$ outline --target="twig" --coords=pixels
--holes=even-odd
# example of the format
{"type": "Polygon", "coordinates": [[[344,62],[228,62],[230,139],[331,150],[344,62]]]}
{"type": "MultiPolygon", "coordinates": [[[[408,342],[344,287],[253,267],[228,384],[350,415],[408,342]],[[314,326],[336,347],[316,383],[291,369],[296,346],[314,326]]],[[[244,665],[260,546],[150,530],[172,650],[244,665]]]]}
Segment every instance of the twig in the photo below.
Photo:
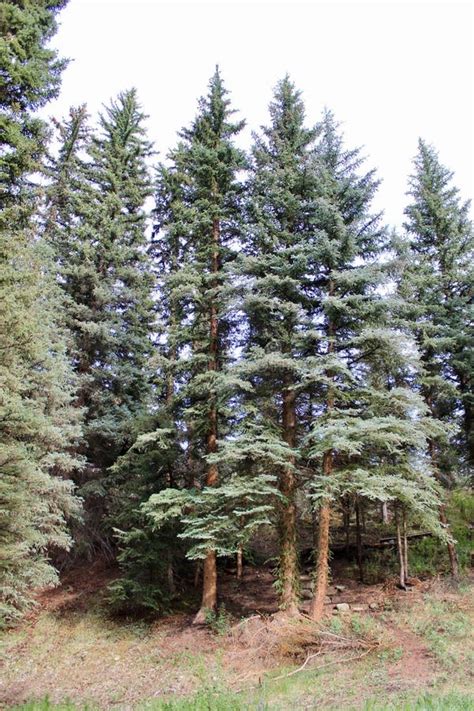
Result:
{"type": "Polygon", "coordinates": [[[294,670],[287,674],[282,675],[275,677],[271,677],[271,680],[274,681],[285,678],[289,677],[303,670],[311,659],[316,657],[320,655],[322,651],[322,649],[321,649],[317,652],[313,654],[309,654],[306,658],[305,662],[300,667],[295,670],[294,670]]]}
{"type": "MultiPolygon", "coordinates": [[[[366,650],[361,654],[356,656],[348,657],[341,659],[332,661],[315,667],[313,671],[316,671],[329,666],[346,662],[356,661],[362,658],[378,647],[378,645],[376,645],[366,650]]],[[[269,681],[274,681],[289,677],[303,670],[309,660],[314,657],[319,655],[322,650],[321,650],[316,653],[308,656],[303,665],[297,669],[287,674],[268,678],[269,681]]]]}

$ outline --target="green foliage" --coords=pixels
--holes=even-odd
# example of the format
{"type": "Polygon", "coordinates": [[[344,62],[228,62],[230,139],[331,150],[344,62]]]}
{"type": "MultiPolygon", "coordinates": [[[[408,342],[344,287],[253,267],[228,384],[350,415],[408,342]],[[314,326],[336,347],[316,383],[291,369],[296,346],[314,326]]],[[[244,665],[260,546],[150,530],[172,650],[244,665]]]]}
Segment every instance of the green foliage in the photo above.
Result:
{"type": "Polygon", "coordinates": [[[110,470],[107,479],[108,522],[113,528],[116,543],[118,547],[117,558],[122,575],[109,586],[108,601],[115,612],[128,614],[157,612],[162,613],[168,609],[175,590],[169,576],[183,563],[184,554],[182,547],[176,541],[176,531],[174,525],[164,525],[157,537],[148,518],[140,509],[140,505],[148,500],[151,494],[168,486],[170,472],[180,457],[173,439],[173,429],[160,426],[159,418],[147,417],[138,425],[135,442],[126,454],[122,456],[110,470]],[[154,424],[157,429],[148,431],[154,424]]]}
{"type": "Polygon", "coordinates": [[[4,147],[0,159],[2,213],[0,217],[0,466],[0,549],[0,607],[1,625],[15,620],[32,602],[31,589],[57,582],[57,573],[50,560],[55,550],[69,548],[71,544],[66,522],[79,514],[79,501],[74,496],[71,478],[82,462],[75,455],[79,446],[81,413],[74,405],[76,382],[68,362],[66,352],[68,337],[62,317],[63,303],[54,282],[54,269],[47,247],[38,237],[34,212],[39,206],[39,192],[32,175],[41,171],[46,147],[46,125],[31,114],[58,93],[60,72],[64,64],[45,44],[55,32],[57,13],[65,3],[40,1],[35,3],[0,2],[0,73],[2,77],[0,133],[4,147]]]}
{"type": "Polygon", "coordinates": [[[446,422],[458,424],[460,436],[453,433],[451,444],[432,442],[432,456],[435,461],[439,477],[449,484],[458,479],[461,470],[459,459],[466,464],[472,463],[473,457],[473,358],[474,332],[472,326],[472,291],[474,246],[472,224],[469,218],[469,202],[461,203],[458,190],[452,185],[453,174],[442,165],[434,148],[420,139],[409,182],[411,202],[406,209],[406,239],[398,244],[399,272],[399,293],[406,302],[405,311],[419,347],[424,368],[422,387],[423,394],[434,416],[446,422]]]}
{"type": "Polygon", "coordinates": [[[217,611],[208,610],[206,614],[206,623],[211,630],[218,636],[225,636],[229,631],[232,621],[232,616],[226,610],[224,603],[221,603],[217,611]]]}
{"type": "MultiPolygon", "coordinates": [[[[85,521],[82,529],[75,535],[89,550],[102,547],[110,554],[111,529],[105,525],[111,520],[109,513],[107,470],[133,443],[141,416],[148,406],[152,387],[152,334],[155,308],[152,298],[153,280],[148,252],[146,199],[151,195],[151,182],[147,163],[152,151],[143,126],[145,118],[138,102],[135,89],[122,92],[100,115],[98,131],[91,132],[85,107],[71,109],[69,119],[56,125],[61,143],[56,157],[51,158],[49,172],[52,179],[48,188],[48,205],[45,217],[45,234],[53,249],[59,273],[58,281],[64,292],[66,321],[73,338],[69,352],[79,379],[78,401],[84,409],[84,442],[82,451],[88,463],[77,482],[85,502],[85,521]]],[[[118,492],[114,489],[113,506],[118,492]]]]}
{"type": "MultiPolygon", "coordinates": [[[[450,531],[456,543],[456,548],[460,569],[469,569],[471,565],[472,539],[472,522],[474,518],[474,495],[468,490],[462,489],[450,492],[447,499],[447,516],[450,523],[450,531]]],[[[434,575],[441,571],[449,572],[449,561],[446,548],[438,539],[426,538],[412,543],[409,548],[409,561],[410,569],[413,574],[434,575]]]]}
{"type": "Polygon", "coordinates": [[[321,232],[313,247],[318,267],[314,308],[318,323],[316,355],[310,360],[306,381],[314,418],[304,438],[304,451],[314,469],[308,488],[311,499],[318,505],[325,498],[335,501],[348,494],[379,501],[397,501],[440,537],[446,537],[438,521],[439,494],[425,458],[428,438],[443,438],[446,430],[429,417],[430,412],[411,382],[412,376],[422,369],[410,333],[391,327],[390,314],[398,306],[390,296],[382,297],[381,290],[388,288],[383,262],[389,246],[385,229],[380,224],[380,216],[370,214],[371,202],[378,184],[372,171],[361,173],[363,162],[359,150],[347,150],[332,113],[326,113],[319,127],[320,138],[316,148],[316,171],[319,178],[315,220],[321,232]],[[331,460],[331,476],[321,472],[323,460],[329,456],[331,460]]]}
{"type": "Polygon", "coordinates": [[[274,484],[274,477],[263,475],[257,478],[238,476],[234,476],[218,487],[206,487],[201,490],[191,489],[186,490],[166,489],[150,497],[149,501],[142,505],[142,510],[152,519],[154,530],[159,530],[174,520],[179,520],[181,530],[178,537],[189,542],[189,547],[186,554],[189,559],[204,559],[209,550],[215,550],[218,556],[226,556],[236,553],[239,547],[245,545],[260,527],[270,522],[269,516],[273,509],[273,500],[277,495],[274,484]]]}
{"type": "Polygon", "coordinates": [[[0,98],[0,142],[8,150],[3,150],[0,159],[0,201],[2,205],[2,226],[12,219],[24,220],[33,206],[26,198],[31,196],[31,190],[25,191],[25,176],[41,171],[47,133],[46,124],[33,113],[58,94],[61,74],[66,62],[57,56],[57,52],[47,47],[48,42],[57,30],[57,14],[67,4],[67,0],[38,0],[34,2],[18,2],[11,0],[1,0],[0,5],[0,72],[2,83],[0,98]],[[18,198],[22,191],[22,200],[18,198]]]}

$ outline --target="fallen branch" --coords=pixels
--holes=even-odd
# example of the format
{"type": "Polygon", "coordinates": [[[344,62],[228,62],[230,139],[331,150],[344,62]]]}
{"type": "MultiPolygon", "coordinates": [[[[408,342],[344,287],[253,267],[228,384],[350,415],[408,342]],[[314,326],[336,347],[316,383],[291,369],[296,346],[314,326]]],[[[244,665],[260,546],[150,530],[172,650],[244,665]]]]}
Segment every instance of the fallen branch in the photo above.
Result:
{"type": "Polygon", "coordinates": [[[307,655],[305,662],[298,668],[286,674],[275,677],[270,677],[271,680],[274,681],[289,677],[303,670],[311,659],[319,656],[322,652],[322,647],[318,652],[311,654],[307,655]]]}
{"type": "MultiPolygon", "coordinates": [[[[325,664],[320,665],[314,668],[313,671],[317,671],[321,669],[329,666],[338,664],[346,662],[356,661],[361,659],[372,651],[378,648],[379,645],[377,644],[365,650],[362,654],[337,660],[334,660],[325,664]]],[[[274,681],[289,677],[303,670],[310,659],[320,654],[322,650],[312,655],[309,655],[302,666],[295,670],[287,674],[274,677],[268,677],[268,681],[274,681]]]]}

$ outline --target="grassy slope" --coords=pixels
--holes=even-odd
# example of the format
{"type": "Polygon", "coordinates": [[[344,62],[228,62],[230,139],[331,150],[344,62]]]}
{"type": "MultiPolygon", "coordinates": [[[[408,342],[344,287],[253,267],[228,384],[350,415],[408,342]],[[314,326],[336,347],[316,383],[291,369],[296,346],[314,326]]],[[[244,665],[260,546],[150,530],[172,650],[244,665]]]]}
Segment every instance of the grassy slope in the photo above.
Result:
{"type": "Polygon", "coordinates": [[[330,650],[296,674],[284,676],[297,668],[294,662],[271,669],[267,665],[255,678],[254,659],[246,647],[233,645],[224,624],[217,628],[217,634],[191,628],[182,617],[155,624],[119,624],[103,617],[99,610],[59,612],[53,610],[45,611],[16,631],[6,635],[4,685],[0,689],[6,707],[32,711],[115,708],[120,709],[227,711],[246,709],[356,709],[457,710],[474,708],[473,682],[474,650],[472,635],[472,591],[466,584],[454,590],[440,584],[427,594],[417,596],[411,604],[395,601],[377,614],[355,614],[345,619],[334,617],[327,630],[339,635],[377,639],[380,644],[376,650],[362,657],[360,652],[330,650]],[[29,699],[44,699],[16,705],[29,699]]]}

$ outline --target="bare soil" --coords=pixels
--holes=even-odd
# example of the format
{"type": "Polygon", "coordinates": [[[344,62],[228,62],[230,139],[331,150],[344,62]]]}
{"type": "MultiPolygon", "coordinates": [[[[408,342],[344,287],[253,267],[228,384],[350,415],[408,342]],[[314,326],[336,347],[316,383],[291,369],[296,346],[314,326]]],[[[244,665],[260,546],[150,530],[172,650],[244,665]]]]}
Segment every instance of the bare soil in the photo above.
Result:
{"type": "Polygon", "coordinates": [[[140,701],[172,695],[188,695],[203,687],[215,685],[238,691],[258,686],[262,681],[299,674],[299,669],[330,670],[332,683],[352,665],[360,662],[361,678],[360,699],[375,689],[367,681],[369,670],[379,669],[386,693],[409,689],[428,688],[435,683],[440,671],[424,640],[386,611],[401,608],[407,612],[416,600],[420,604],[432,585],[429,581],[414,581],[409,593],[398,590],[394,583],[379,585],[361,585],[348,578],[337,579],[337,584],[342,587],[327,606],[327,622],[321,633],[303,617],[295,623],[279,613],[272,572],[268,567],[246,567],[243,580],[239,581],[229,572],[221,571],[221,598],[227,612],[217,619],[213,629],[192,626],[193,610],[146,622],[110,619],[100,607],[101,596],[117,572],[103,564],[97,563],[93,566],[82,566],[66,574],[58,588],[38,592],[38,605],[21,626],[7,633],[4,640],[3,681],[0,685],[0,702],[5,708],[30,699],[48,696],[55,703],[70,699],[79,703],[91,702],[102,708],[133,709],[140,701]],[[336,615],[333,609],[337,601],[365,606],[376,603],[377,607],[359,614],[336,615]],[[361,632],[353,623],[354,615],[360,620],[361,632]],[[332,622],[338,617],[341,621],[336,632],[332,622]]]}

